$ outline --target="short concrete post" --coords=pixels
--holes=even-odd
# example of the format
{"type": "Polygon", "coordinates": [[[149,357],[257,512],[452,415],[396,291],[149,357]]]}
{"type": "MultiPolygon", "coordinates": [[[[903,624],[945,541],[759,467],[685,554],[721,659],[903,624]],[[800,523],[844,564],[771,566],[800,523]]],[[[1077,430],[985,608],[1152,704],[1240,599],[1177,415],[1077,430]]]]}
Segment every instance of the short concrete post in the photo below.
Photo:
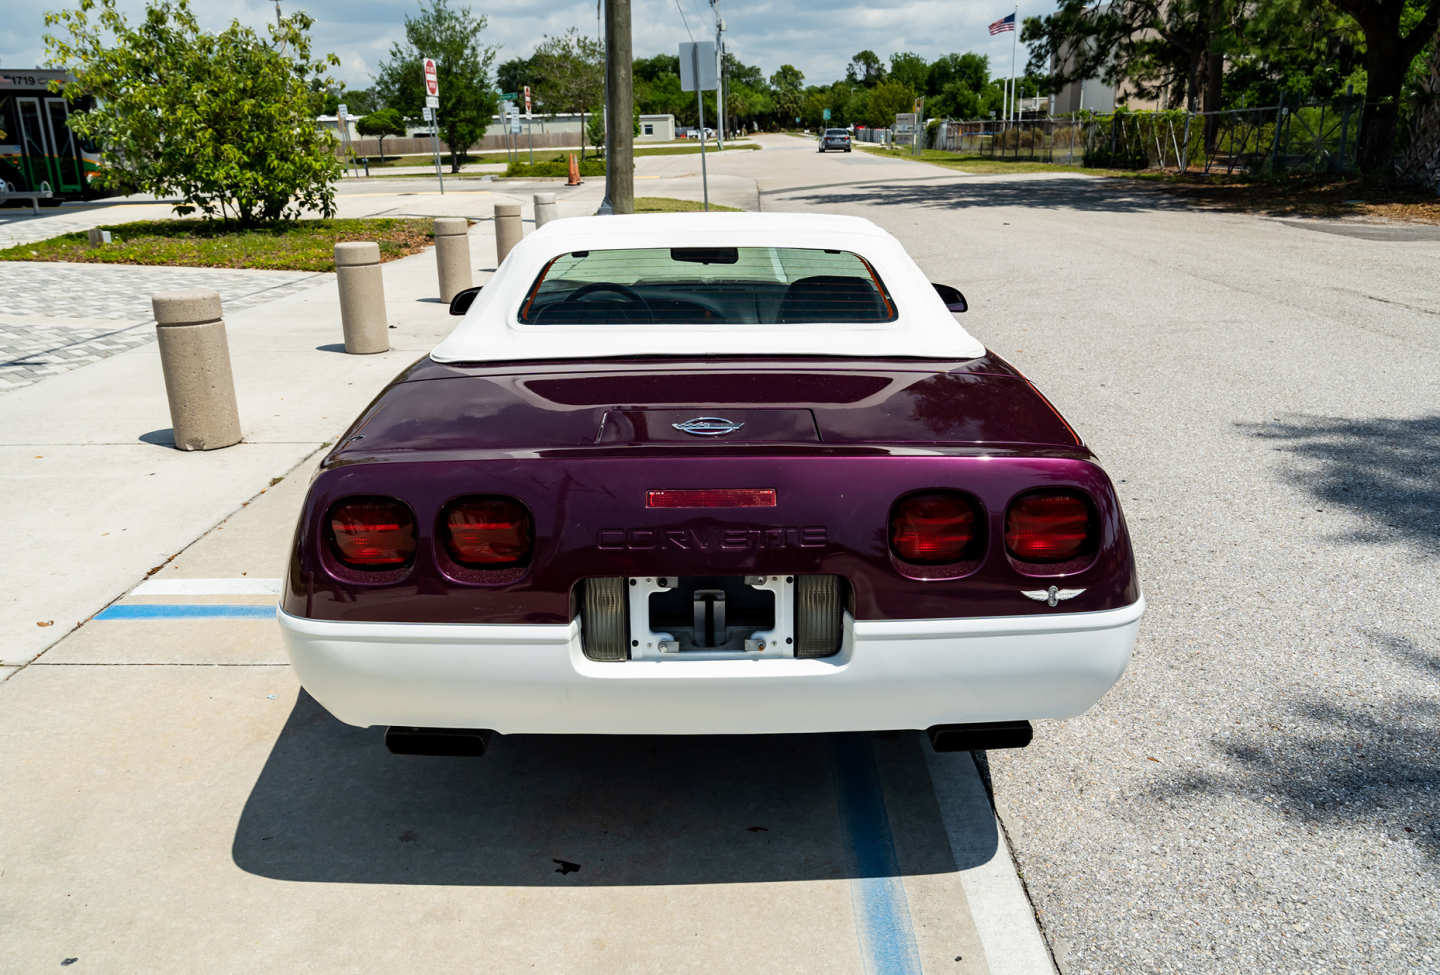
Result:
{"type": "Polygon", "coordinates": [[[555,193],[535,193],[534,198],[535,224],[538,229],[550,221],[558,217],[558,206],[555,193]]]}
{"type": "Polygon", "coordinates": [[[473,285],[468,236],[469,221],[462,217],[441,217],[435,219],[433,227],[440,299],[448,302],[458,292],[473,285]]]}
{"type": "Polygon", "coordinates": [[[497,255],[497,265],[503,261],[513,247],[522,239],[523,227],[521,219],[521,205],[517,203],[496,203],[494,207],[495,232],[497,255]]]}
{"type": "Polygon", "coordinates": [[[369,354],[385,352],[389,349],[385,302],[378,244],[373,242],[344,242],[336,244],[334,249],[345,349],[349,354],[369,354]]]}
{"type": "Polygon", "coordinates": [[[207,450],[227,447],[242,440],[220,295],[212,290],[152,295],[152,305],[157,325],[157,335],[175,445],[180,450],[207,450]]]}

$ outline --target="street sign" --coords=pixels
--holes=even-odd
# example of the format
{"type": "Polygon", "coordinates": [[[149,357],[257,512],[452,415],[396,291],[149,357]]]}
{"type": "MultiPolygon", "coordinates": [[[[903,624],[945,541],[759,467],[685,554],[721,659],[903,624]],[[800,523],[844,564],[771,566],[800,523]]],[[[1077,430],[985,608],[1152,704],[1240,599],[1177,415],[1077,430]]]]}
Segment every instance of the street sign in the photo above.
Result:
{"type": "Polygon", "coordinates": [[[517,92],[500,92],[499,97],[504,101],[509,101],[514,102],[517,98],[517,92]]]}
{"type": "Polygon", "coordinates": [[[822,112],[822,120],[828,122],[831,118],[831,108],[825,108],[822,112]]]}
{"type": "Polygon", "coordinates": [[[519,114],[511,114],[508,119],[511,133],[517,135],[521,133],[521,124],[519,114]]]}
{"type": "Polygon", "coordinates": [[[716,56],[714,43],[709,41],[701,42],[682,42],[679,46],[679,58],[682,90],[689,92],[695,91],[714,90],[717,86],[716,56]]]}
{"type": "Polygon", "coordinates": [[[424,121],[429,122],[433,121],[434,115],[434,110],[429,106],[427,106],[422,109],[422,117],[424,121]]]}
{"type": "Polygon", "coordinates": [[[508,100],[502,100],[498,107],[498,114],[503,118],[515,113],[516,107],[512,101],[508,100]]]}
{"type": "Polygon", "coordinates": [[[532,113],[532,105],[531,88],[527,85],[523,87],[524,108],[526,116],[529,117],[532,113]]]}
{"type": "Polygon", "coordinates": [[[897,134],[908,134],[915,130],[916,122],[916,115],[913,113],[897,113],[895,117],[894,130],[897,134]]]}
{"type": "Polygon", "coordinates": [[[346,103],[339,103],[337,107],[337,118],[342,124],[348,114],[348,107],[346,103]]]}
{"type": "Polygon", "coordinates": [[[924,96],[920,96],[915,99],[913,106],[913,112],[917,117],[921,117],[923,114],[924,96]]]}
{"type": "Polygon", "coordinates": [[[438,96],[427,95],[425,98],[425,106],[432,109],[437,109],[439,106],[439,101],[438,96]]]}
{"type": "Polygon", "coordinates": [[[430,96],[438,96],[438,73],[436,62],[431,58],[424,58],[422,62],[424,77],[425,93],[430,96]]]}

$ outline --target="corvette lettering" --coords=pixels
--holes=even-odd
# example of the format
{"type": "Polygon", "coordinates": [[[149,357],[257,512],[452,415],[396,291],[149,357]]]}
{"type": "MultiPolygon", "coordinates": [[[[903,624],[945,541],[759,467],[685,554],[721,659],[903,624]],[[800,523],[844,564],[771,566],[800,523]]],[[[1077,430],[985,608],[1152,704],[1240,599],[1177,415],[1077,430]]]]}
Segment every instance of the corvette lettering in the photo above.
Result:
{"type": "Polygon", "coordinates": [[[733,551],[770,550],[790,548],[819,548],[828,545],[828,534],[825,526],[775,526],[771,527],[699,529],[606,529],[598,532],[596,548],[608,551],[733,551]]]}

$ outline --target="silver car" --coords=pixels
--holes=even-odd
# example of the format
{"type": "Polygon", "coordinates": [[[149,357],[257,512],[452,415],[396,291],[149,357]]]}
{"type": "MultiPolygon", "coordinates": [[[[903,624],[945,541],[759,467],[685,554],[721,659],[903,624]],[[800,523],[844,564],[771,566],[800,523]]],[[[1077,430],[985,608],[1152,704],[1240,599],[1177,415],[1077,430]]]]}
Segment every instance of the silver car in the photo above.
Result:
{"type": "Polygon", "coordinates": [[[848,130],[843,128],[830,128],[824,130],[820,137],[818,151],[824,152],[830,149],[838,149],[847,152],[851,152],[851,136],[848,130]]]}

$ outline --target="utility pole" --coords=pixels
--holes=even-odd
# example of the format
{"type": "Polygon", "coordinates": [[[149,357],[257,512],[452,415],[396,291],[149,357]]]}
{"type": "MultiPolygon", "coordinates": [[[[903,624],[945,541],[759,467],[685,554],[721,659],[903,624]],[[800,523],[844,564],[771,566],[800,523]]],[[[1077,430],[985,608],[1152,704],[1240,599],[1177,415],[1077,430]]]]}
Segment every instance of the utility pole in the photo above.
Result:
{"type": "Polygon", "coordinates": [[[717,149],[723,150],[726,121],[724,102],[724,58],[723,33],[726,29],[724,21],[719,14],[717,0],[709,0],[716,19],[716,82],[717,104],[717,149]]]}
{"type": "Polygon", "coordinates": [[[606,197],[599,211],[626,214],[634,213],[633,156],[633,56],[631,26],[631,0],[605,0],[606,60],[606,197]]]}

